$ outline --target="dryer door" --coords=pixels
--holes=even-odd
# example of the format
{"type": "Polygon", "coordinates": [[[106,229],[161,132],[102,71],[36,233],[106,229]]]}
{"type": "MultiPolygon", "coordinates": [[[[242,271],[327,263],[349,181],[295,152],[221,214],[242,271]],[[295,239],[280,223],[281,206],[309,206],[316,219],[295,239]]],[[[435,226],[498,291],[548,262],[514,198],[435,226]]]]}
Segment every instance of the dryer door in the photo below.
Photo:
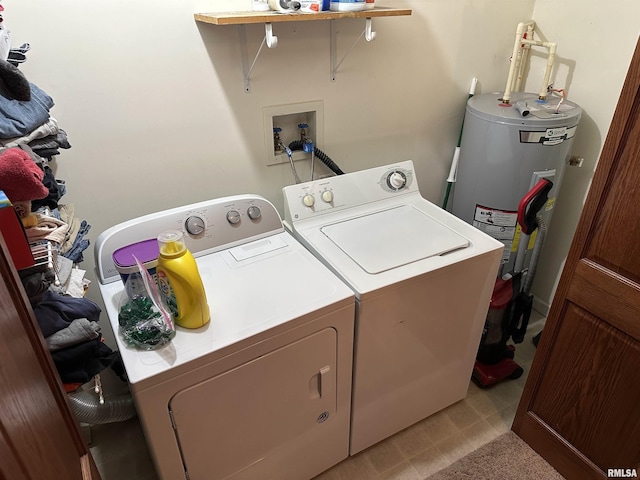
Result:
{"type": "MultiPolygon", "coordinates": [[[[332,327],[315,333],[203,382],[180,391],[171,400],[170,405],[185,466],[191,479],[285,479],[308,478],[320,472],[312,471],[307,473],[311,463],[308,459],[323,455],[323,449],[334,450],[330,445],[345,442],[330,432],[346,432],[348,438],[348,429],[337,429],[332,426],[336,409],[336,385],[337,333],[332,327]]],[[[348,456],[346,450],[342,458],[334,459],[326,468],[348,456]]]]}

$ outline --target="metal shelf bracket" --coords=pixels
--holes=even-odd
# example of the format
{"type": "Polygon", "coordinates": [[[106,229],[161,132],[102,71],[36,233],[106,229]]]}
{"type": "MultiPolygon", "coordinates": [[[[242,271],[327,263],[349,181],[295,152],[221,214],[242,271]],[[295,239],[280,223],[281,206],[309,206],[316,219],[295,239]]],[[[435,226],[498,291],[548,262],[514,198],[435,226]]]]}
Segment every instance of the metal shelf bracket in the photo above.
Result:
{"type": "Polygon", "coordinates": [[[243,24],[238,25],[238,29],[241,43],[241,51],[243,70],[244,84],[245,92],[248,93],[251,91],[250,86],[250,77],[257,60],[259,57],[265,44],[266,44],[268,48],[275,48],[278,44],[278,37],[273,34],[273,27],[272,23],[268,22],[265,25],[265,35],[252,63],[249,67],[248,58],[246,36],[245,25],[243,24]]]}
{"type": "Polygon", "coordinates": [[[373,29],[372,24],[372,18],[368,17],[365,20],[365,28],[339,61],[336,62],[337,56],[337,20],[334,19],[330,20],[330,45],[331,67],[331,81],[336,82],[336,74],[338,69],[347,56],[363,36],[368,43],[372,41],[376,38],[376,33],[373,29]]]}

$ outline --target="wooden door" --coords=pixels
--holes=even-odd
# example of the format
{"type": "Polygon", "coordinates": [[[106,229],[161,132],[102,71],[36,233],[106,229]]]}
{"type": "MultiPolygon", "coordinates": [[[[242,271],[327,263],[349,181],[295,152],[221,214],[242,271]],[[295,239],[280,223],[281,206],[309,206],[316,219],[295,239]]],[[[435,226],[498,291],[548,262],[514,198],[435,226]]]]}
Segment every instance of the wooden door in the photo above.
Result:
{"type": "Polygon", "coordinates": [[[636,478],[640,473],[640,41],[637,46],[565,266],[512,428],[518,434],[568,479],[601,479],[609,477],[636,478]]]}
{"type": "Polygon", "coordinates": [[[0,233],[0,480],[74,480],[101,479],[67,402],[63,388],[41,334],[17,273],[8,254],[4,240],[0,233]]]}

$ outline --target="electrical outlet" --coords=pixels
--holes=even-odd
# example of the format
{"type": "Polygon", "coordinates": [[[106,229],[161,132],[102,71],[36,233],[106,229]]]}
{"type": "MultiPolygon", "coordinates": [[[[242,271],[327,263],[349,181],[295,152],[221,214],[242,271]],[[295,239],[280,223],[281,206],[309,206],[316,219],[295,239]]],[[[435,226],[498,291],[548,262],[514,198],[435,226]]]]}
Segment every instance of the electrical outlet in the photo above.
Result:
{"type": "MultiPolygon", "coordinates": [[[[313,101],[300,103],[263,107],[265,154],[267,165],[274,165],[289,162],[289,156],[283,151],[277,153],[274,143],[274,128],[280,129],[279,134],[281,142],[288,146],[292,141],[300,140],[300,131],[299,124],[309,125],[306,129],[307,137],[313,141],[314,145],[320,148],[323,142],[324,128],[323,101],[313,101]]],[[[309,159],[311,155],[296,149],[291,156],[294,161],[309,159]]]]}

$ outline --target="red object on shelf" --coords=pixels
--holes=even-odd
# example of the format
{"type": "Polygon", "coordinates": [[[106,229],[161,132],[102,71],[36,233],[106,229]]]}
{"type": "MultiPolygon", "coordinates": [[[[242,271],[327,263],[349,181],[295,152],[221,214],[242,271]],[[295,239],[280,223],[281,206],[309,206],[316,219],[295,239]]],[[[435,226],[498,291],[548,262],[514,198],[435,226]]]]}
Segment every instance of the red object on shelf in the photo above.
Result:
{"type": "Polygon", "coordinates": [[[6,243],[15,266],[18,270],[27,268],[34,265],[34,260],[21,220],[4,193],[0,189],[0,231],[6,243]]]}

